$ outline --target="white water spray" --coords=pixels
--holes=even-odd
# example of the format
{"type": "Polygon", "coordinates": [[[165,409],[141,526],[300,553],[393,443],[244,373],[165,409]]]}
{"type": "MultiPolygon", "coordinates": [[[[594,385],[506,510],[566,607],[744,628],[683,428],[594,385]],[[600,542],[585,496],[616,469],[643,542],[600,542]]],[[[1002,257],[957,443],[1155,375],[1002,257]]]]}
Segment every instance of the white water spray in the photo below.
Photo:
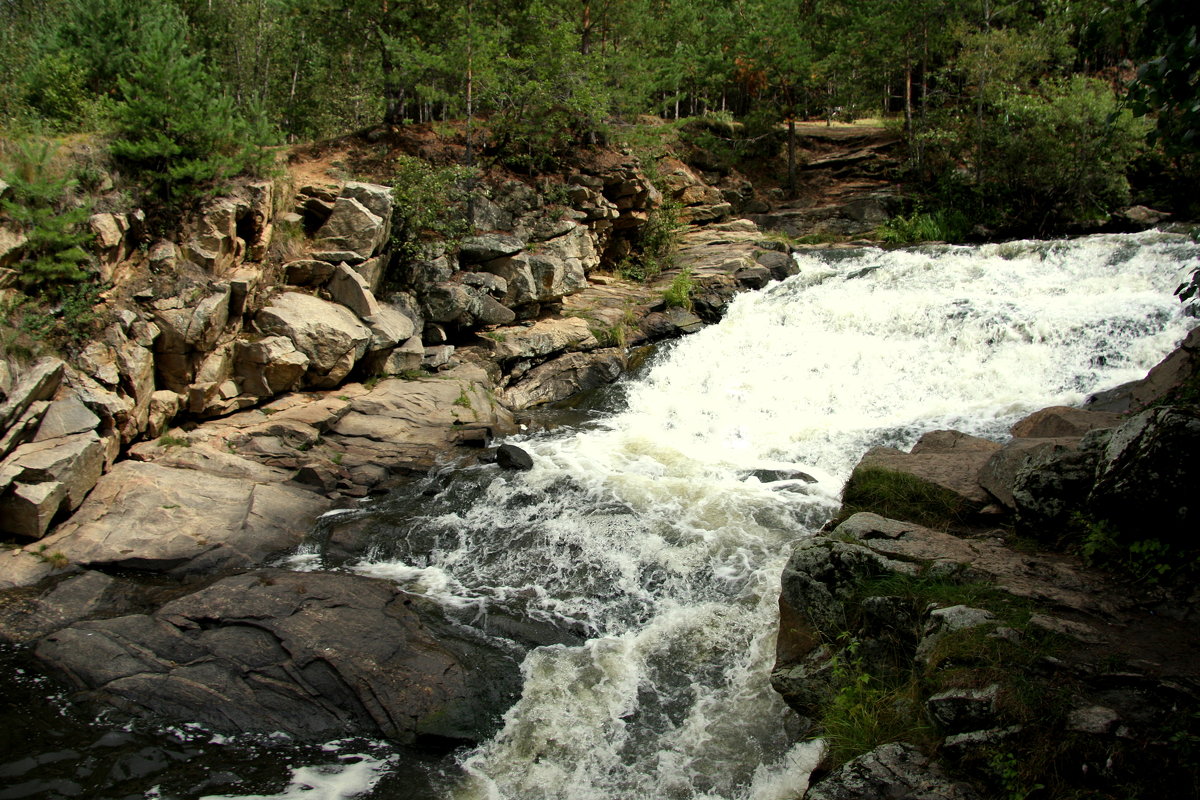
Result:
{"type": "Polygon", "coordinates": [[[524,695],[506,716],[502,732],[468,756],[456,798],[739,798],[767,800],[801,794],[818,752],[786,734],[789,713],[769,687],[779,575],[791,541],[809,534],[826,519],[853,464],[873,444],[907,447],[924,431],[948,427],[1001,439],[1010,423],[1040,406],[1077,403],[1088,394],[1141,376],[1179,341],[1189,327],[1172,292],[1185,272],[1200,263],[1200,249],[1183,236],[1154,233],[1057,242],[799,257],[801,275],[735,301],[725,321],[674,345],[645,378],[628,388],[628,407],[592,430],[526,439],[536,467],[520,476],[480,470],[469,489],[453,485],[430,505],[438,510],[397,530],[399,555],[359,567],[481,614],[506,612],[585,634],[586,643],[536,648],[524,662],[524,695]]]}

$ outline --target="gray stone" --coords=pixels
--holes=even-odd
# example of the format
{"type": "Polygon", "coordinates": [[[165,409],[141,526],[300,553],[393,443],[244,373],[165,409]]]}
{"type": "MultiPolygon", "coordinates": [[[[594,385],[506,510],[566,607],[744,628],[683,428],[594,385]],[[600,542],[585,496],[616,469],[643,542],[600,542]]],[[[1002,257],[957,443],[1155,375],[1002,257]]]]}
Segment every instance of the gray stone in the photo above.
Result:
{"type": "Polygon", "coordinates": [[[468,319],[473,300],[473,296],[467,287],[457,283],[442,283],[427,287],[424,296],[423,311],[426,319],[433,322],[448,323],[462,322],[468,319]]]}
{"type": "Polygon", "coordinates": [[[296,349],[308,357],[307,383],[318,388],[331,388],[341,382],[353,367],[354,363],[364,355],[371,338],[371,332],[348,309],[308,295],[289,292],[276,297],[256,315],[256,324],[264,333],[284,336],[292,341],[296,349]]]}
{"type": "Polygon", "coordinates": [[[391,187],[383,185],[354,181],[349,181],[344,184],[340,192],[340,196],[354,199],[376,216],[383,220],[385,225],[383,239],[386,243],[390,231],[390,225],[394,203],[393,193],[391,187]]]}
{"type": "Polygon", "coordinates": [[[951,733],[958,733],[992,727],[996,721],[996,706],[999,688],[998,683],[979,689],[963,688],[944,691],[931,696],[926,701],[926,708],[931,719],[944,731],[951,733]]]}
{"type": "Polygon", "coordinates": [[[66,502],[67,488],[56,480],[31,484],[13,484],[9,491],[0,499],[0,528],[4,533],[36,539],[42,538],[66,502]]]}
{"type": "Polygon", "coordinates": [[[473,325],[506,325],[516,320],[516,314],[510,309],[500,303],[488,294],[477,290],[471,293],[471,302],[468,309],[473,325]]]}
{"type": "Polygon", "coordinates": [[[404,342],[393,350],[388,356],[381,371],[385,374],[394,375],[405,373],[420,368],[425,357],[425,349],[419,336],[414,336],[404,342]]]}
{"type": "Polygon", "coordinates": [[[411,318],[395,307],[388,305],[381,305],[375,315],[365,320],[373,336],[367,351],[376,351],[388,349],[413,337],[416,331],[415,326],[411,318]]]}
{"type": "Polygon", "coordinates": [[[67,397],[51,403],[38,428],[34,441],[40,441],[94,430],[100,423],[100,418],[88,409],[73,393],[67,397]]]}
{"type": "Polygon", "coordinates": [[[451,345],[437,345],[424,348],[424,356],[422,362],[423,367],[431,369],[437,369],[450,364],[455,348],[451,345]]]}
{"type": "Polygon", "coordinates": [[[42,358],[30,365],[10,388],[7,399],[0,405],[0,430],[6,429],[22,416],[32,403],[52,398],[60,385],[64,370],[64,362],[56,358],[42,358]]]}
{"type": "Polygon", "coordinates": [[[175,244],[168,240],[162,239],[157,241],[149,248],[147,256],[150,268],[152,272],[170,273],[174,272],[178,266],[179,252],[175,244]]]}
{"type": "Polygon", "coordinates": [[[135,615],[75,624],[39,641],[35,654],[96,700],[113,703],[134,714],[192,722],[226,732],[283,732],[320,741],[346,734],[382,736],[408,743],[423,735],[445,740],[478,740],[494,732],[501,714],[519,695],[518,649],[501,649],[494,640],[449,622],[435,604],[398,590],[392,582],[348,574],[265,570],[227,578],[167,604],[152,615],[135,615]]]}
{"type": "Polygon", "coordinates": [[[364,261],[376,253],[386,240],[387,223],[383,218],[369,210],[363,203],[353,197],[342,195],[335,202],[332,214],[315,234],[313,244],[315,258],[330,260],[333,253],[346,252],[358,255],[358,259],[337,259],[342,260],[364,261]]]}
{"type": "Polygon", "coordinates": [[[624,352],[616,347],[585,353],[572,353],[554,359],[527,372],[516,385],[511,386],[502,393],[502,400],[509,408],[520,410],[558,401],[590,389],[614,382],[624,374],[626,359],[624,352]]]}
{"type": "Polygon", "coordinates": [[[289,284],[303,286],[316,286],[323,285],[333,273],[335,266],[326,261],[311,259],[303,259],[283,264],[284,280],[289,284]]]}
{"type": "Polygon", "coordinates": [[[1093,430],[1116,427],[1125,419],[1121,414],[1059,406],[1042,409],[1024,418],[1013,425],[1010,430],[1013,438],[1078,438],[1093,430]]]}
{"type": "Polygon", "coordinates": [[[1045,463],[1056,455],[1078,449],[1079,440],[1070,438],[1054,439],[1013,439],[989,457],[979,474],[979,484],[1007,508],[1016,509],[1017,505],[1013,493],[1019,474],[1033,465],[1045,463]]]}
{"type": "Polygon", "coordinates": [[[21,416],[4,431],[0,435],[0,459],[4,458],[20,445],[32,439],[38,428],[44,415],[49,408],[50,403],[46,401],[39,401],[31,404],[21,416]]]}
{"type": "Polygon", "coordinates": [[[202,574],[221,569],[251,567],[291,550],[301,541],[318,515],[327,509],[330,502],[308,491],[275,484],[264,484],[215,476],[191,469],[174,469],[151,463],[121,461],[103,477],[79,510],[46,541],[47,548],[63,552],[70,561],[84,566],[165,571],[177,574],[202,574]]]}
{"type": "Polygon", "coordinates": [[[479,267],[496,276],[505,282],[505,292],[501,299],[507,306],[514,307],[537,302],[540,296],[540,287],[533,275],[528,254],[521,254],[492,260],[479,267]]]}
{"type": "Polygon", "coordinates": [[[928,662],[941,638],[950,633],[977,627],[996,624],[997,619],[992,612],[963,605],[955,605],[930,611],[924,630],[923,636],[917,648],[916,657],[919,661],[928,662]]]}
{"type": "Polygon", "coordinates": [[[108,449],[106,440],[92,430],[83,433],[46,440],[21,446],[12,453],[6,463],[20,469],[15,480],[24,483],[60,482],[66,490],[66,508],[71,511],[79,506],[99,478],[105,466],[105,459],[108,449]]]}
{"type": "Polygon", "coordinates": [[[466,238],[460,243],[459,254],[459,261],[464,264],[478,264],[507,256],[511,256],[521,251],[525,245],[523,241],[511,235],[497,234],[485,234],[466,238]]]}
{"type": "Polygon", "coordinates": [[[511,327],[498,330],[483,339],[495,359],[505,362],[511,362],[522,359],[539,359],[545,356],[570,350],[586,350],[595,348],[598,344],[587,320],[579,317],[565,317],[554,319],[542,319],[528,326],[511,327]]]}
{"type": "Polygon", "coordinates": [[[974,755],[981,752],[994,751],[998,746],[1002,746],[1006,741],[1020,734],[1023,729],[1020,725],[1010,727],[973,731],[947,736],[942,744],[943,752],[954,758],[961,759],[974,755]]]}
{"type": "Polygon", "coordinates": [[[503,299],[508,291],[507,281],[498,275],[485,272],[469,272],[463,274],[461,279],[463,284],[477,288],[499,299],[503,299]]]}
{"type": "Polygon", "coordinates": [[[910,744],[904,743],[884,744],[867,753],[851,760],[811,787],[804,796],[807,800],[973,800],[983,797],[969,785],[952,781],[939,766],[910,744]]]}
{"type": "Polygon", "coordinates": [[[241,259],[244,243],[237,235],[238,204],[232,198],[218,198],[206,203],[194,225],[195,234],[183,245],[183,252],[187,259],[214,275],[220,276],[241,259]]]}
{"type": "Polygon", "coordinates": [[[342,263],[337,266],[329,279],[326,287],[334,301],[350,309],[361,319],[366,320],[379,314],[380,308],[366,281],[357,271],[342,263]]]}
{"type": "Polygon", "coordinates": [[[384,275],[388,260],[386,256],[376,256],[358,264],[353,265],[353,269],[361,276],[372,293],[377,293],[382,285],[384,275]]]}
{"type": "Polygon", "coordinates": [[[1177,406],[1151,409],[1138,414],[1114,430],[1102,452],[1096,471],[1095,483],[1088,497],[1088,508],[1094,514],[1113,523],[1127,536],[1159,539],[1165,543],[1193,549],[1199,545],[1195,534],[1200,530],[1200,506],[1196,501],[1196,488],[1200,483],[1200,467],[1195,459],[1179,455],[1196,452],[1200,446],[1200,415],[1191,407],[1177,406]]]}
{"type": "Polygon", "coordinates": [[[1068,715],[1067,726],[1068,730],[1095,735],[1104,735],[1112,732],[1121,720],[1120,715],[1113,709],[1097,705],[1072,709],[1068,715]]]}
{"type": "Polygon", "coordinates": [[[534,462],[529,453],[516,445],[504,444],[499,447],[496,452],[496,460],[498,465],[506,469],[522,471],[532,470],[534,462]]]}
{"type": "Polygon", "coordinates": [[[769,270],[773,278],[779,281],[799,273],[799,267],[790,252],[784,251],[768,250],[754,254],[755,262],[761,266],[769,270]]]}

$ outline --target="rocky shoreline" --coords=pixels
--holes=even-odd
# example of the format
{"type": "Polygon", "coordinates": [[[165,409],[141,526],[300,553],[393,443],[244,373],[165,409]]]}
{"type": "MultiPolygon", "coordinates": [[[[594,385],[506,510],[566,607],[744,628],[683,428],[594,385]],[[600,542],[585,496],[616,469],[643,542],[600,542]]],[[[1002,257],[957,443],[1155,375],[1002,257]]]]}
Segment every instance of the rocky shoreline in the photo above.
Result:
{"type": "Polygon", "coordinates": [[[1004,445],[952,431],[927,432],[910,452],[878,447],[864,455],[846,487],[840,522],[817,537],[798,542],[783,573],[774,688],[829,743],[828,767],[806,798],[835,798],[1039,796],[1058,797],[1191,796],[1200,786],[1194,747],[1200,710],[1200,639],[1195,632],[1195,460],[1189,455],[1200,442],[1200,417],[1185,397],[1200,376],[1200,328],[1145,379],[1092,399],[1088,409],[1050,408],[1018,422],[1004,445]]]}
{"type": "MultiPolygon", "coordinates": [[[[621,160],[567,176],[553,200],[524,184],[498,182],[480,205],[479,233],[394,275],[389,234],[394,211],[389,187],[362,182],[306,183],[291,191],[263,182],[211,202],[178,239],[138,248],[139,220],[99,214],[94,220],[114,311],[111,323],[69,363],[48,357],[19,369],[0,361],[0,505],[5,533],[27,544],[0,552],[0,640],[27,645],[88,701],[138,715],[197,721],[225,731],[284,730],[304,739],[361,733],[420,743],[477,741],[488,736],[519,691],[518,664],[539,639],[485,635],[386,581],[342,572],[293,572],[272,566],[303,543],[324,515],[381,495],[440,464],[487,460],[494,441],[534,423],[530,411],[619,379],[640,347],[717,323],[734,295],[795,273],[791,245],[766,237],[742,212],[769,216],[735,176],[701,176],[683,164],[667,163],[667,193],[695,224],[683,234],[676,267],[648,283],[627,282],[609,272],[664,197],[634,162],[621,160]],[[679,275],[687,276],[691,309],[666,305],[664,292],[679,275]]],[[[775,689],[834,746],[808,797],[975,797],[981,792],[1090,791],[1105,781],[1134,785],[1137,774],[1199,739],[1192,597],[1159,587],[1150,599],[1116,577],[1085,567],[1064,540],[1082,513],[1089,524],[1148,525],[1188,553],[1190,462],[1164,468],[1161,454],[1186,452],[1196,442],[1194,406],[1154,406],[1197,375],[1195,333],[1145,381],[1093,399],[1087,410],[1049,409],[1018,425],[1005,446],[949,431],[928,433],[911,452],[879,448],[865,455],[846,491],[840,525],[797,546],[783,577],[775,689]],[[847,759],[831,709],[892,722],[882,743],[847,759]],[[907,505],[872,494],[870,479],[903,476],[907,505]]],[[[888,207],[853,197],[844,210],[821,211],[842,233],[867,230],[888,207]]],[[[1194,760],[1154,778],[1169,790],[1194,777],[1194,760]]]]}
{"type": "Polygon", "coordinates": [[[343,573],[289,573],[268,567],[303,543],[322,515],[387,491],[439,464],[472,462],[487,455],[494,440],[517,431],[527,411],[618,379],[637,347],[697,330],[720,316],[734,293],[795,272],[791,259],[747,220],[721,221],[733,207],[681,163],[666,182],[691,218],[711,223],[686,232],[679,266],[651,283],[632,283],[601,272],[601,252],[620,254],[663,197],[631,161],[568,177],[554,204],[524,184],[501,183],[478,206],[477,234],[385,281],[393,213],[391,187],[359,182],[302,186],[283,204],[273,183],[258,183],[211,202],[179,238],[138,249],[136,220],[95,216],[114,319],[74,360],[44,358],[22,369],[4,363],[0,502],[4,533],[30,543],[0,552],[0,638],[24,644],[91,701],[137,714],[197,720],[231,732],[278,728],[306,738],[356,731],[400,739],[475,740],[488,734],[515,694],[521,647],[448,620],[427,602],[373,578],[343,573]],[[695,269],[699,315],[663,302],[663,291],[680,272],[695,269]],[[385,652],[367,646],[384,629],[396,629],[385,652]]]}

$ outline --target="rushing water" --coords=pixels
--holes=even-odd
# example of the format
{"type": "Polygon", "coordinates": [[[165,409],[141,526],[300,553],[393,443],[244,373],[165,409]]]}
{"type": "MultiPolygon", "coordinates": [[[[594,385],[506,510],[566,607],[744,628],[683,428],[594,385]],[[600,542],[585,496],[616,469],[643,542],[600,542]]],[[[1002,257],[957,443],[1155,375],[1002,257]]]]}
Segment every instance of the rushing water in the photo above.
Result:
{"type": "MultiPolygon", "coordinates": [[[[325,771],[340,789],[314,773],[295,778],[285,797],[448,797],[456,800],[568,798],[781,798],[799,796],[818,753],[815,745],[795,741],[786,709],[769,687],[779,575],[791,542],[818,529],[835,507],[842,484],[864,449],[879,443],[908,448],[925,431],[950,427],[999,440],[1014,421],[1043,405],[1080,403],[1088,394],[1140,377],[1181,339],[1189,325],[1172,293],[1187,270],[1200,264],[1200,249],[1183,236],[1153,233],[1062,242],[839,252],[799,257],[800,275],[735,300],[725,321],[662,350],[644,375],[625,384],[611,410],[576,429],[518,438],[536,462],[526,474],[472,466],[351,514],[370,518],[377,536],[369,558],[344,565],[438,599],[461,618],[543,642],[524,660],[524,691],[494,738],[421,781],[428,794],[404,793],[395,777],[413,766],[377,751],[325,771]]],[[[319,552],[292,563],[321,566],[319,552]]]]}

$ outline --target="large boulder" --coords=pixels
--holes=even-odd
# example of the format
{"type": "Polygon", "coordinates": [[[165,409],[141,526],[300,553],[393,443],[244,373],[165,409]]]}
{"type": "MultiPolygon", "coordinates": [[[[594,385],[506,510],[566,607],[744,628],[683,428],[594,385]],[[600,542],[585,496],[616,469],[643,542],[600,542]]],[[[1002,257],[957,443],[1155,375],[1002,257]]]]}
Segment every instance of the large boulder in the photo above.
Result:
{"type": "MultiPolygon", "coordinates": [[[[61,382],[65,366],[64,362],[56,358],[42,358],[26,369],[7,391],[7,397],[0,405],[0,434],[11,427],[28,409],[35,402],[47,400],[54,396],[61,382]]],[[[0,457],[8,454],[0,451],[0,457]]]]}
{"type": "Polygon", "coordinates": [[[303,738],[323,739],[347,733],[381,736],[408,742],[426,735],[441,740],[477,740],[495,731],[501,714],[519,693],[518,652],[467,628],[451,626],[432,603],[398,590],[392,582],[345,574],[265,570],[234,576],[166,604],[155,613],[76,623],[39,641],[35,655],[66,676],[90,698],[142,715],[200,723],[226,732],[284,732],[303,738]]]}
{"type": "Polygon", "coordinates": [[[306,354],[296,349],[294,341],[286,336],[269,335],[250,342],[238,341],[235,348],[234,369],[241,383],[242,390],[249,395],[267,397],[295,389],[300,383],[307,370],[310,360],[306,354]]]}
{"type": "Polygon", "coordinates": [[[362,263],[377,253],[386,241],[388,222],[354,197],[343,195],[337,198],[330,216],[315,234],[313,245],[313,258],[333,262],[344,261],[351,264],[362,263]]]}
{"type": "Polygon", "coordinates": [[[1193,455],[1200,450],[1200,414],[1190,407],[1162,407],[1142,412],[1114,430],[1100,454],[1093,485],[1087,502],[1092,516],[1109,521],[1127,535],[1137,538],[1151,538],[1192,550],[1200,549],[1200,510],[1197,506],[1197,489],[1200,485],[1200,465],[1193,455]]]}
{"type": "Polygon", "coordinates": [[[205,204],[198,217],[193,223],[194,233],[184,244],[182,249],[186,258],[212,275],[222,276],[240,260],[245,252],[245,242],[238,237],[237,225],[239,217],[248,212],[248,205],[233,198],[223,197],[214,199],[205,204]]]}
{"type": "Polygon", "coordinates": [[[1087,409],[1122,413],[1141,411],[1157,401],[1168,400],[1194,386],[1200,371],[1200,326],[1190,332],[1176,349],[1150,371],[1144,378],[1089,397],[1085,405],[1087,409]]]}
{"type": "Polygon", "coordinates": [[[520,239],[514,236],[503,234],[483,234],[465,238],[460,244],[459,253],[459,261],[464,264],[477,264],[508,256],[514,255],[524,249],[525,243],[520,239]]]}
{"type": "Polygon", "coordinates": [[[317,388],[332,388],[340,383],[366,351],[371,338],[371,331],[348,309],[306,294],[287,292],[276,297],[256,315],[256,324],[263,333],[284,336],[292,341],[296,349],[309,358],[305,384],[317,388]]]}
{"type": "Polygon", "coordinates": [[[78,511],[51,536],[44,540],[47,550],[61,552],[72,563],[93,567],[167,571],[177,574],[201,574],[223,569],[252,567],[294,548],[329,504],[324,498],[290,486],[222,477],[190,469],[175,469],[152,463],[122,461],[102,477],[78,511]]]}
{"type": "Polygon", "coordinates": [[[586,319],[578,317],[564,317],[540,320],[528,326],[505,327],[484,335],[483,340],[491,352],[492,357],[501,362],[510,362],[521,359],[536,359],[570,350],[585,350],[595,348],[598,343],[586,319]]]}
{"type": "Polygon", "coordinates": [[[619,348],[607,348],[585,353],[571,353],[535,367],[523,376],[518,384],[503,391],[502,400],[510,409],[519,410],[562,400],[584,391],[614,382],[625,372],[626,354],[619,348]]]}
{"type": "MultiPolygon", "coordinates": [[[[907,475],[952,495],[968,511],[979,511],[992,500],[979,483],[980,472],[991,456],[1002,447],[998,443],[953,431],[933,431],[924,435],[908,453],[890,447],[876,447],[866,453],[855,468],[856,473],[866,470],[880,469],[907,475]]],[[[856,483],[853,476],[847,490],[856,483]]]]}

